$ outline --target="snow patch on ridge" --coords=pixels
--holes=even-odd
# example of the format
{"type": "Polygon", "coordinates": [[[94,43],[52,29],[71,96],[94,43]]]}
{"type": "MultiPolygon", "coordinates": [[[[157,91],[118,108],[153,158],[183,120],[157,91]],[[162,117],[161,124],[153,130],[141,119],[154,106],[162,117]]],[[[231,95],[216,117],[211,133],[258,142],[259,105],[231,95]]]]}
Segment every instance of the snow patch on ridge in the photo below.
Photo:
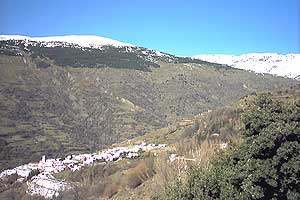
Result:
{"type": "Polygon", "coordinates": [[[32,37],[17,35],[0,35],[0,41],[13,40],[21,40],[31,42],[35,42],[50,43],[61,42],[69,44],[73,44],[77,45],[81,47],[89,47],[96,48],[109,45],[117,47],[121,47],[126,46],[134,47],[134,45],[128,43],[124,43],[119,41],[103,37],[90,35],[75,35],[59,36],[39,37],[32,37]]]}
{"type": "Polygon", "coordinates": [[[267,73],[291,78],[295,78],[299,77],[300,73],[300,54],[290,54],[284,55],[273,53],[253,53],[249,54],[245,54],[237,56],[233,55],[214,54],[208,55],[204,55],[206,54],[200,55],[192,56],[192,58],[196,58],[202,60],[221,64],[225,64],[230,66],[236,68],[253,71],[257,73],[267,73]]]}

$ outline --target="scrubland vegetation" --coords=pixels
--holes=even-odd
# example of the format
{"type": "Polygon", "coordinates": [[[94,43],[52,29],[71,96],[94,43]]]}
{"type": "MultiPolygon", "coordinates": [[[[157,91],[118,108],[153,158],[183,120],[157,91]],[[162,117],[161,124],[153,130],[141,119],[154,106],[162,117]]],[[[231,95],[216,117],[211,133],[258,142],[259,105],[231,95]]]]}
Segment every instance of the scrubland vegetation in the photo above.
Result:
{"type": "MultiPolygon", "coordinates": [[[[122,69],[111,67],[100,68],[83,66],[77,67],[56,65],[54,60],[41,55],[36,57],[33,56],[34,52],[29,51],[22,54],[24,56],[0,56],[1,85],[0,106],[1,115],[0,130],[0,169],[15,167],[24,163],[40,160],[42,155],[54,158],[77,153],[92,152],[118,142],[125,141],[158,130],[184,118],[192,117],[208,110],[213,110],[234,102],[243,96],[258,90],[268,90],[285,87],[295,84],[294,80],[268,75],[263,76],[240,70],[230,68],[214,67],[214,64],[204,63],[199,64],[191,63],[176,63],[153,60],[161,66],[153,69],[149,73],[142,70],[122,69]]],[[[216,122],[214,126],[207,124],[209,131],[232,133],[232,127],[227,121],[225,126],[216,122]],[[217,129],[222,125],[222,130],[217,129]]],[[[65,53],[53,56],[60,56],[68,58],[68,49],[64,49],[65,53]]],[[[189,131],[185,131],[186,137],[190,135],[189,131]]],[[[170,136],[169,140],[178,140],[170,136]]],[[[199,123],[200,129],[204,123],[199,123]]]]}
{"type": "MultiPolygon", "coordinates": [[[[295,80],[269,75],[258,75],[254,73],[192,59],[172,56],[161,58],[142,55],[143,48],[137,49],[135,53],[126,53],[126,49],[109,48],[100,50],[64,48],[28,47],[27,50],[14,44],[0,44],[0,84],[1,88],[0,103],[0,169],[10,168],[21,164],[40,160],[42,155],[54,158],[77,153],[90,152],[121,142],[122,146],[143,141],[154,143],[167,143],[168,147],[164,150],[146,154],[136,160],[125,160],[105,165],[94,165],[77,172],[64,171],[56,176],[73,182],[76,186],[74,191],[66,191],[57,199],[151,199],[228,199],[260,199],[266,198],[299,199],[299,127],[299,88],[293,86],[299,84],[295,80]],[[281,88],[287,88],[265,96],[256,97],[256,91],[268,91],[281,88]],[[180,159],[170,162],[169,158],[170,154],[176,154],[180,159]],[[219,149],[223,143],[227,143],[227,149],[219,149]]],[[[14,183],[17,177],[12,176],[1,185],[0,199],[36,199],[41,197],[31,197],[25,194],[26,184],[14,183]]]]}
{"type": "MultiPolygon", "coordinates": [[[[105,165],[97,164],[76,172],[66,171],[56,174],[56,177],[77,183],[74,191],[67,191],[61,194],[57,199],[151,199],[262,199],[299,199],[299,162],[300,107],[299,96],[297,92],[290,91],[289,93],[281,92],[248,97],[231,106],[203,113],[195,117],[184,125],[166,128],[161,130],[160,134],[146,135],[136,140],[150,140],[168,141],[168,137],[178,138],[169,144],[167,149],[145,154],[137,160],[123,160],[105,165]],[[172,161],[168,158],[172,154],[176,154],[179,159],[172,161]],[[224,143],[228,144],[224,150],[219,146],[224,143]],[[286,99],[282,94],[289,95],[286,99]]],[[[0,197],[11,199],[18,197],[22,199],[31,199],[24,193],[25,187],[13,185],[10,190],[5,191],[0,197]]]]}
{"type": "Polygon", "coordinates": [[[212,162],[204,166],[195,165],[191,168],[183,179],[176,179],[175,183],[167,187],[165,191],[160,195],[153,197],[153,199],[296,199],[300,199],[300,152],[300,101],[296,101],[282,102],[274,100],[267,96],[259,96],[247,109],[242,116],[245,127],[242,137],[242,142],[232,144],[225,150],[221,152],[214,158],[212,162]]]}

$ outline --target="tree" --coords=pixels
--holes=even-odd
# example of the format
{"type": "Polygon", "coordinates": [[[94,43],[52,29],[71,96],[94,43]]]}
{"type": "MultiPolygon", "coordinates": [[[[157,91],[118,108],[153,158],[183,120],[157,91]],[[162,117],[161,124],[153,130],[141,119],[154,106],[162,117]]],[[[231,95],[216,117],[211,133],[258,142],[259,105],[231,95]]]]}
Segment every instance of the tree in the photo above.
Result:
{"type": "Polygon", "coordinates": [[[189,172],[186,183],[182,183],[181,187],[175,185],[165,193],[170,196],[179,192],[186,195],[182,199],[257,199],[261,200],[266,199],[278,199],[282,200],[287,199],[300,199],[300,102],[281,102],[273,100],[268,96],[264,95],[260,95],[244,113],[242,118],[245,125],[244,142],[239,145],[231,147],[221,154],[218,158],[210,167],[206,168],[196,167],[189,172]],[[185,192],[180,192],[175,188],[186,188],[185,192]]]}
{"type": "Polygon", "coordinates": [[[254,105],[244,114],[243,119],[246,128],[245,135],[245,142],[237,151],[235,156],[238,160],[234,170],[235,176],[231,179],[235,179],[235,184],[233,184],[237,189],[242,190],[246,197],[250,199],[299,199],[300,197],[300,119],[300,102],[291,102],[285,103],[272,100],[269,96],[262,95],[257,98],[254,105]]]}

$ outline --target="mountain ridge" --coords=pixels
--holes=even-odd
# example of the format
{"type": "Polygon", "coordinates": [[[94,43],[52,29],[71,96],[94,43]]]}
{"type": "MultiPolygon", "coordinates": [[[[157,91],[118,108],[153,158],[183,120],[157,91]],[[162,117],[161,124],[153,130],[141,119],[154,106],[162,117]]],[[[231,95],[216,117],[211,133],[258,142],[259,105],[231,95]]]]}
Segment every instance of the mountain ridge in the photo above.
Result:
{"type": "Polygon", "coordinates": [[[299,80],[300,74],[300,54],[292,54],[262,53],[250,53],[238,55],[216,54],[201,54],[189,57],[187,56],[178,56],[146,48],[136,46],[131,44],[108,38],[94,35],[72,35],[56,36],[34,37],[19,35],[0,35],[0,41],[21,41],[22,45],[24,45],[25,49],[30,45],[33,46],[54,47],[71,47],[80,48],[86,51],[86,48],[97,49],[103,49],[109,46],[119,49],[125,49],[126,52],[132,52],[139,51],[139,57],[152,57],[147,60],[151,62],[153,56],[174,60],[175,57],[183,60],[191,58],[213,63],[230,66],[235,68],[264,74],[265,73],[286,77],[299,80]]]}
{"type": "Polygon", "coordinates": [[[248,54],[237,55],[215,54],[203,54],[192,56],[192,58],[196,58],[202,60],[215,63],[224,64],[228,65],[232,67],[240,69],[253,71],[257,73],[266,73],[275,75],[279,76],[283,76],[295,79],[299,79],[300,71],[300,54],[289,54],[265,53],[250,53],[248,54]]]}
{"type": "Polygon", "coordinates": [[[22,40],[30,42],[31,41],[40,42],[51,43],[60,42],[64,42],[70,44],[76,44],[82,47],[90,47],[97,48],[104,46],[109,45],[117,47],[129,46],[133,47],[134,45],[127,43],[122,42],[108,38],[94,35],[74,35],[54,36],[38,37],[34,37],[19,35],[0,35],[0,40],[22,40]]]}

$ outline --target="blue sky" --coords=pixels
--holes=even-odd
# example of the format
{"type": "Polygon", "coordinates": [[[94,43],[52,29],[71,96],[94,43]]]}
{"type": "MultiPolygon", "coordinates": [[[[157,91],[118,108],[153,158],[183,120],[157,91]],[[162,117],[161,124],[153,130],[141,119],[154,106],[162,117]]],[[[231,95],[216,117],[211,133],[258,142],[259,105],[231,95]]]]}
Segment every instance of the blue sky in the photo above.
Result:
{"type": "Polygon", "coordinates": [[[1,0],[0,5],[0,34],[14,34],[34,36],[66,35],[71,34],[98,35],[178,55],[214,54],[239,54],[257,52],[300,53],[300,0],[188,0],[101,0],[1,0]]]}

